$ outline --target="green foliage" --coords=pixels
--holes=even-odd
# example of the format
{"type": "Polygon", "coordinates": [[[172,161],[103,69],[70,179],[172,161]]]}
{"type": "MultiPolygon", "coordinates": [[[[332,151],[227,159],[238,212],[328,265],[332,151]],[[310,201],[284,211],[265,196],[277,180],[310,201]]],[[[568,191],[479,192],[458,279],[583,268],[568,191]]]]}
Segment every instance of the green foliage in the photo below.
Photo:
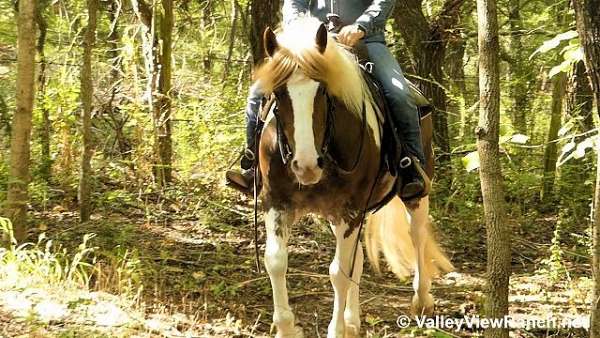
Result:
{"type": "Polygon", "coordinates": [[[595,145],[598,141],[598,135],[594,135],[577,142],[575,137],[571,138],[569,142],[563,145],[560,155],[559,154],[558,166],[562,165],[571,159],[580,159],[584,157],[588,149],[594,149],[595,145]]]}
{"type": "Polygon", "coordinates": [[[571,40],[578,37],[578,32],[570,30],[566,32],[558,34],[553,38],[549,40],[544,41],[542,45],[531,54],[529,58],[531,60],[536,54],[541,53],[545,53],[559,46],[563,41],[567,40],[571,40]]]}
{"type": "Polygon", "coordinates": [[[568,271],[565,267],[563,258],[564,254],[561,244],[561,235],[562,229],[561,224],[562,220],[559,216],[559,219],[556,225],[550,248],[550,257],[541,261],[546,267],[550,278],[555,282],[564,277],[568,277],[568,271]]]}
{"type": "Polygon", "coordinates": [[[578,33],[572,30],[557,35],[552,39],[544,41],[542,45],[529,57],[530,60],[534,58],[537,54],[541,54],[549,52],[560,46],[563,42],[567,41],[567,44],[558,54],[562,56],[563,60],[560,64],[554,66],[549,70],[548,75],[551,78],[562,72],[566,73],[572,68],[573,64],[583,60],[583,49],[578,38],[578,33]]]}

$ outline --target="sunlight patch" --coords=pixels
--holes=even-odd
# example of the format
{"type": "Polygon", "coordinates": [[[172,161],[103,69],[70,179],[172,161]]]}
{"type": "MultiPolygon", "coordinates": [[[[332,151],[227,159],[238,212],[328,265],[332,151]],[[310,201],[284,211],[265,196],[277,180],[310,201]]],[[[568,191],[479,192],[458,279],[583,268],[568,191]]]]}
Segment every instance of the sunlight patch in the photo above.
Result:
{"type": "Polygon", "coordinates": [[[57,321],[65,318],[69,313],[65,305],[51,300],[44,300],[36,305],[34,309],[35,314],[38,316],[38,319],[44,322],[57,321]]]}
{"type": "Polygon", "coordinates": [[[10,311],[18,314],[24,316],[29,312],[32,307],[32,302],[20,293],[15,291],[10,291],[3,293],[0,297],[0,301],[6,309],[10,311]]]}
{"type": "Polygon", "coordinates": [[[97,324],[101,326],[120,326],[125,324],[130,321],[129,315],[119,307],[113,303],[102,301],[90,308],[90,312],[93,316],[97,324]]]}

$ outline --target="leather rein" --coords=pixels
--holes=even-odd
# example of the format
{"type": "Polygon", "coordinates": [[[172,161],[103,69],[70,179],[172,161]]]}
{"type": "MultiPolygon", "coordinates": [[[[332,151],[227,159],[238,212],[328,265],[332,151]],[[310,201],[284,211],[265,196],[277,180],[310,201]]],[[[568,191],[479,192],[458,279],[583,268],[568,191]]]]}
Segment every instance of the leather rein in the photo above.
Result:
{"type": "MultiPolygon", "coordinates": [[[[325,160],[333,165],[337,170],[343,174],[353,174],[357,168],[363,153],[365,135],[367,127],[366,107],[365,98],[362,102],[361,119],[361,126],[359,148],[358,153],[352,165],[349,169],[345,169],[332,155],[330,151],[330,147],[333,142],[335,133],[335,112],[336,106],[334,98],[327,92],[325,87],[322,85],[317,95],[325,95],[327,107],[326,111],[325,132],[324,138],[321,147],[321,155],[325,160]]],[[[276,122],[277,141],[281,158],[284,165],[287,166],[294,156],[292,149],[284,132],[280,117],[277,103],[276,102],[273,111],[276,122]]]]}

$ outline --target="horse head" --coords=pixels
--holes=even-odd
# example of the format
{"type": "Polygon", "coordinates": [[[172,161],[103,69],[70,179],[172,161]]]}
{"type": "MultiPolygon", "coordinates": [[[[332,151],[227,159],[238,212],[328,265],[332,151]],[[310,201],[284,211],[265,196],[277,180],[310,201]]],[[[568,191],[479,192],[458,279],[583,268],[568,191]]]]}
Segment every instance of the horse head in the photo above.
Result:
{"type": "MultiPolygon", "coordinates": [[[[324,163],[322,146],[325,142],[327,123],[327,91],[325,83],[309,76],[298,66],[290,74],[286,74],[286,78],[270,90],[274,96],[277,104],[275,113],[278,125],[282,134],[282,138],[289,148],[290,154],[290,167],[298,182],[303,185],[312,185],[318,183],[323,175],[323,167],[324,163]]],[[[275,33],[268,27],[264,34],[264,47],[267,54],[272,60],[276,60],[280,57],[286,56],[288,51],[280,47],[275,33]]],[[[325,51],[327,43],[327,32],[323,24],[318,29],[315,39],[315,49],[321,53],[325,51]]]]}
{"type": "Polygon", "coordinates": [[[297,181],[302,185],[314,185],[322,179],[325,162],[325,152],[329,142],[330,112],[334,99],[355,110],[360,115],[363,99],[363,83],[356,63],[347,50],[334,41],[323,24],[317,24],[311,19],[305,19],[299,23],[302,29],[285,29],[277,35],[269,27],[265,30],[263,38],[264,48],[268,58],[255,74],[255,79],[266,93],[272,93],[278,103],[274,112],[280,136],[279,141],[284,143],[289,152],[290,167],[297,181]]]}

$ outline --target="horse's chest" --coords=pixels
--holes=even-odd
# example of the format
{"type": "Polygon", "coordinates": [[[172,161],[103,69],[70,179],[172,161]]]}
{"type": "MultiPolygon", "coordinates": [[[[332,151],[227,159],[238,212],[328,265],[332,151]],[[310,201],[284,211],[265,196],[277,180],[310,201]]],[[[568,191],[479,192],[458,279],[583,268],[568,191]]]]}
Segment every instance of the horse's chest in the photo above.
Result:
{"type": "Polygon", "coordinates": [[[361,205],[364,204],[365,197],[361,193],[357,193],[358,188],[356,182],[336,177],[331,177],[326,179],[313,186],[300,186],[296,184],[290,193],[292,208],[300,210],[304,210],[307,212],[317,213],[323,216],[337,216],[347,214],[352,211],[362,209],[361,205]]]}

